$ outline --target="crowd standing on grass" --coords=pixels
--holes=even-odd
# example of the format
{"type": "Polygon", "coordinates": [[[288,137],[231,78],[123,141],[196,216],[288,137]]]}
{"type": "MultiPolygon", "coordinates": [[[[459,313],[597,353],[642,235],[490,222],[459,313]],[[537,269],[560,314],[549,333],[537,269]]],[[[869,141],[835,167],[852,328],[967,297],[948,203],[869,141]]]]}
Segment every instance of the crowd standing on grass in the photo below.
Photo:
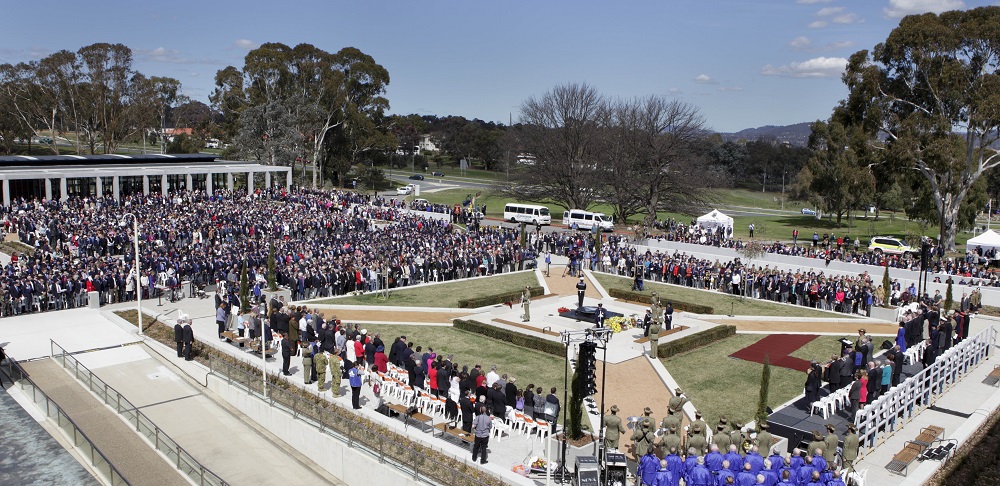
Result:
{"type": "Polygon", "coordinates": [[[526,254],[518,247],[518,231],[478,225],[467,232],[456,232],[452,223],[405,212],[400,201],[346,191],[258,190],[252,193],[219,191],[210,196],[195,190],[162,195],[131,195],[116,201],[110,198],[71,198],[65,201],[20,200],[0,209],[0,222],[7,231],[15,234],[35,252],[15,253],[0,274],[0,316],[86,306],[89,292],[97,292],[101,305],[134,300],[139,291],[147,299],[187,282],[197,286],[222,282],[237,283],[242,266],[246,264],[255,297],[265,290],[269,252],[274,249],[277,284],[291,288],[295,300],[339,295],[514,271],[522,266],[526,254]],[[140,289],[136,289],[132,225],[125,213],[134,214],[139,223],[140,289]]]}

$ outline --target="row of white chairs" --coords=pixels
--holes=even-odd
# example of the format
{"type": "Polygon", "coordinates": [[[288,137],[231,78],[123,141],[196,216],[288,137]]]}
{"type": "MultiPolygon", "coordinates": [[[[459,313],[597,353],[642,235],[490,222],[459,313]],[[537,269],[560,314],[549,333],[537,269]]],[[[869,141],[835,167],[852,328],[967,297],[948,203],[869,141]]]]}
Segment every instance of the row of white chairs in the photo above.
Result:
{"type": "Polygon", "coordinates": [[[830,415],[835,415],[838,409],[844,410],[850,408],[849,387],[843,387],[830,394],[819,399],[811,404],[810,409],[810,416],[814,412],[818,410],[824,419],[828,419],[830,415]]]}

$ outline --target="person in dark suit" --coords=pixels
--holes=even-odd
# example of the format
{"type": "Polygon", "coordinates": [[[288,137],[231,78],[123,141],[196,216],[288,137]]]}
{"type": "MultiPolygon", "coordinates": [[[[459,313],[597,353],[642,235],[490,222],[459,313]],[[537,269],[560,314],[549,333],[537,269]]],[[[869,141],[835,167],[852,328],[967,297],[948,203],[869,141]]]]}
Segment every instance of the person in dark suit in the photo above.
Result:
{"type": "Polygon", "coordinates": [[[879,395],[881,388],[882,367],[874,361],[870,361],[868,365],[869,367],[868,371],[867,396],[867,402],[872,403],[879,395]]]}
{"type": "Polygon", "coordinates": [[[828,378],[830,391],[833,392],[841,388],[841,368],[843,365],[843,361],[833,356],[828,366],[828,378]]]}
{"type": "Polygon", "coordinates": [[[287,334],[283,336],[281,341],[282,353],[282,374],[286,376],[290,376],[289,370],[290,360],[291,355],[294,353],[294,348],[293,350],[294,343],[289,339],[287,334]]]}
{"type": "Polygon", "coordinates": [[[805,384],[805,395],[807,406],[811,406],[811,404],[819,399],[819,391],[822,385],[820,374],[814,362],[807,371],[807,378],[805,384]]]}
{"type": "Polygon", "coordinates": [[[176,345],[177,357],[183,357],[183,328],[179,320],[174,327],[174,336],[176,345]]]}
{"type": "Polygon", "coordinates": [[[192,361],[192,347],[194,340],[193,331],[191,327],[190,322],[186,322],[183,328],[183,340],[184,348],[183,353],[185,361],[192,361]]]}
{"type": "Polygon", "coordinates": [[[475,414],[475,409],[470,397],[471,397],[471,391],[466,389],[459,401],[459,405],[461,409],[462,423],[462,430],[470,434],[472,430],[472,424],[475,414]]]}
{"type": "Polygon", "coordinates": [[[851,404],[849,415],[849,419],[853,420],[859,409],[860,403],[860,394],[861,386],[860,375],[861,371],[860,370],[855,373],[854,380],[849,391],[849,397],[851,404]]]}

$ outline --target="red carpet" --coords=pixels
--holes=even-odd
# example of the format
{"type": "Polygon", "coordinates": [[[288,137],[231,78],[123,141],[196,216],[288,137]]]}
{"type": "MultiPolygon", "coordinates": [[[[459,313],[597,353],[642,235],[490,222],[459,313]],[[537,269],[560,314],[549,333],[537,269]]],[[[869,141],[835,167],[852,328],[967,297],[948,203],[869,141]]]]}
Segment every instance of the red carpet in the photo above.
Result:
{"type": "Polygon", "coordinates": [[[762,339],[756,343],[732,354],[730,357],[754,362],[763,363],[767,355],[771,365],[783,367],[800,371],[806,371],[811,363],[806,360],[789,355],[817,337],[817,335],[786,334],[772,334],[762,339]]]}

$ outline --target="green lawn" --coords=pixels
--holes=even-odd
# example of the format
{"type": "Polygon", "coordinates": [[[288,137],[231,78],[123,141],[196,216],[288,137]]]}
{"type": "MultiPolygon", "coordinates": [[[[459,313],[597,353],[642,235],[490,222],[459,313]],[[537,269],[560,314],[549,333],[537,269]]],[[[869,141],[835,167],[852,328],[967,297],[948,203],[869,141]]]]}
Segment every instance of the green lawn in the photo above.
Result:
{"type": "MultiPolygon", "coordinates": [[[[646,295],[656,290],[661,299],[680,301],[714,307],[716,315],[728,315],[731,311],[734,315],[749,316],[819,317],[846,317],[846,315],[832,313],[799,306],[784,305],[762,300],[747,298],[742,301],[737,297],[714,291],[701,290],[673,285],[668,285],[647,281],[644,286],[646,295]]],[[[630,292],[632,285],[632,279],[595,272],[594,274],[599,283],[607,290],[614,288],[630,292]]]]}
{"type": "Polygon", "coordinates": [[[527,286],[538,286],[538,281],[533,270],[476,279],[465,279],[438,285],[423,285],[391,291],[388,301],[381,297],[382,293],[371,293],[350,297],[326,299],[312,302],[316,304],[357,305],[405,306],[453,308],[459,307],[459,300],[474,298],[520,290],[527,286]]]}
{"type": "MultiPolygon", "coordinates": [[[[819,336],[809,343],[793,352],[791,356],[796,357],[810,361],[814,360],[821,364],[825,364],[833,356],[839,355],[841,346],[839,340],[841,336],[819,336]]],[[[849,339],[854,340],[858,335],[844,335],[849,339]]]]}
{"type": "MultiPolygon", "coordinates": [[[[744,422],[751,420],[755,414],[759,395],[762,364],[730,358],[729,355],[761,340],[766,335],[752,334],[739,334],[688,353],[661,360],[666,368],[693,402],[709,424],[717,423],[719,415],[726,415],[731,423],[735,418],[744,422]]],[[[771,372],[768,405],[773,409],[802,393],[806,375],[804,371],[797,371],[772,365],[771,372]]],[[[825,343],[813,344],[821,338],[806,346],[817,349],[825,343]]],[[[840,350],[838,345],[832,350],[840,350]]]]}

